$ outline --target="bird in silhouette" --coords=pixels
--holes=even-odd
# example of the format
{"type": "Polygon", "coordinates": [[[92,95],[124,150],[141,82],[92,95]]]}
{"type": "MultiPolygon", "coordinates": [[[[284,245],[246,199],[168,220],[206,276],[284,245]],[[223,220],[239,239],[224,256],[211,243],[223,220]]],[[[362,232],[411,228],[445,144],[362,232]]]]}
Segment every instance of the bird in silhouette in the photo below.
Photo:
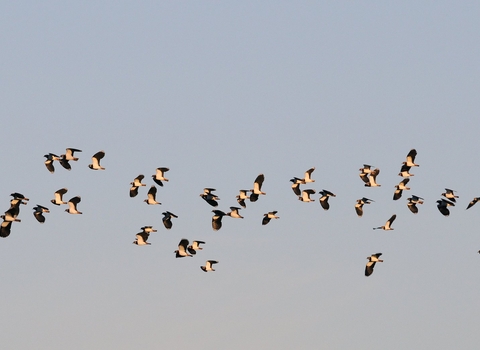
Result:
{"type": "Polygon", "coordinates": [[[166,229],[171,229],[173,225],[171,219],[174,218],[178,218],[178,216],[168,211],[161,213],[165,216],[162,219],[164,225],[166,229]]]}
{"type": "Polygon", "coordinates": [[[303,202],[313,202],[314,200],[310,198],[310,195],[312,195],[316,193],[317,192],[313,189],[306,189],[302,191],[302,196],[298,197],[299,200],[303,202]]]}
{"type": "Polygon", "coordinates": [[[407,198],[408,202],[407,205],[408,208],[412,213],[417,214],[418,212],[418,207],[415,205],[419,204],[423,204],[423,198],[413,195],[411,196],[413,197],[407,198]]]}
{"type": "Polygon", "coordinates": [[[45,218],[43,214],[45,213],[49,213],[50,212],[49,209],[43,206],[36,204],[38,205],[33,208],[34,211],[33,214],[35,218],[36,218],[38,222],[43,223],[45,222],[45,218]]]}
{"type": "Polygon", "coordinates": [[[406,161],[407,162],[404,162],[405,165],[409,167],[418,167],[419,165],[414,163],[416,155],[417,155],[417,151],[414,149],[413,149],[407,154],[406,161]]]}
{"type": "Polygon", "coordinates": [[[367,187],[380,187],[381,185],[376,182],[376,178],[379,174],[381,169],[377,168],[373,170],[372,170],[368,178],[369,182],[364,184],[367,187]]]}
{"type": "Polygon", "coordinates": [[[212,218],[212,227],[214,231],[215,231],[219,230],[222,226],[222,219],[226,214],[226,213],[220,210],[212,210],[212,211],[214,214],[212,218]]]}
{"type": "Polygon", "coordinates": [[[65,159],[69,161],[78,161],[78,158],[76,157],[74,157],[74,153],[77,152],[82,152],[81,150],[73,148],[66,148],[65,159]]]}
{"type": "Polygon", "coordinates": [[[469,203],[466,209],[469,209],[470,208],[477,203],[478,200],[480,200],[480,197],[474,197],[469,203]]]}
{"type": "Polygon", "coordinates": [[[209,204],[214,207],[216,207],[218,206],[218,202],[217,201],[221,199],[212,192],[217,190],[213,188],[204,188],[204,193],[200,194],[200,197],[206,201],[209,204]]]}
{"type": "Polygon", "coordinates": [[[47,153],[49,154],[43,156],[46,158],[46,159],[44,163],[46,167],[49,172],[54,173],[55,170],[54,165],[54,161],[59,161],[60,159],[60,157],[52,153],[47,153]]]}
{"type": "Polygon", "coordinates": [[[455,206],[455,203],[452,202],[445,199],[439,199],[441,200],[437,200],[437,207],[441,214],[445,216],[449,216],[450,214],[450,210],[449,212],[448,206],[455,206]]]}
{"type": "Polygon", "coordinates": [[[265,213],[263,218],[262,221],[262,225],[264,225],[268,224],[271,220],[272,219],[279,219],[279,217],[277,215],[276,217],[277,211],[270,211],[272,212],[265,213]]]}
{"type": "Polygon", "coordinates": [[[243,218],[241,219],[245,218],[239,214],[239,212],[240,208],[236,207],[230,207],[230,212],[226,213],[226,215],[231,217],[234,218],[243,218]]]}
{"type": "Polygon", "coordinates": [[[410,188],[405,185],[411,180],[408,178],[404,178],[399,184],[395,186],[396,189],[393,196],[393,200],[397,200],[401,198],[404,189],[405,190],[410,190],[410,188]]]}
{"type": "Polygon", "coordinates": [[[445,187],[445,192],[441,195],[448,199],[452,202],[456,203],[456,198],[459,198],[459,196],[455,195],[455,193],[456,191],[446,188],[445,187]]]}
{"type": "Polygon", "coordinates": [[[321,198],[320,196],[319,201],[321,205],[324,210],[328,210],[330,207],[328,200],[331,197],[336,197],[336,195],[331,192],[326,190],[323,190],[318,193],[321,194],[321,198]]]}

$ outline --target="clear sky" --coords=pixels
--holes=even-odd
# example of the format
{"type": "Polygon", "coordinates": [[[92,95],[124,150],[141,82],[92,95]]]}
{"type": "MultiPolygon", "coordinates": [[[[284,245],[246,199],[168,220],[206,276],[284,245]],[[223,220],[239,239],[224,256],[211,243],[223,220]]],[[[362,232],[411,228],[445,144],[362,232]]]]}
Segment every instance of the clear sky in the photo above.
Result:
{"type": "Polygon", "coordinates": [[[276,349],[477,349],[480,341],[480,258],[479,205],[465,211],[468,201],[480,195],[479,172],[480,3],[473,1],[362,1],[260,1],[131,1],[43,2],[23,1],[0,3],[0,99],[2,180],[0,184],[0,200],[7,211],[11,192],[20,192],[30,198],[8,238],[0,240],[2,348],[14,349],[276,349]],[[223,228],[215,233],[211,227],[212,208],[198,196],[205,187],[217,188],[220,210],[228,211],[240,189],[250,189],[257,174],[265,173],[264,196],[240,212],[245,219],[223,218],[223,228]],[[316,167],[310,188],[335,192],[327,212],[317,203],[301,203],[291,191],[289,179],[301,176],[309,167],[316,167]],[[419,151],[410,188],[399,201],[391,200],[401,164],[412,147],[419,151]],[[62,154],[68,146],[83,150],[69,173],[57,163],[54,175],[45,170],[43,154],[62,154]],[[170,167],[168,184],[158,190],[159,207],[143,204],[155,167],[170,167]],[[67,186],[66,200],[80,194],[82,215],[70,215],[50,203],[55,190],[67,186]],[[192,258],[175,259],[174,253],[181,238],[206,241],[204,249],[192,258]],[[460,198],[448,217],[442,217],[435,205],[445,188],[455,189],[460,198]],[[364,162],[380,168],[379,188],[365,188],[357,173],[364,162]],[[141,247],[131,244],[143,225],[152,225],[159,230],[150,236],[151,246],[141,247]],[[381,251],[384,260],[368,278],[363,275],[367,256],[381,251]],[[407,209],[406,198],[413,193],[426,199],[416,216],[407,209]],[[136,198],[128,198],[129,184],[140,173],[146,185],[136,198]],[[354,213],[355,200],[364,196],[373,199],[361,219],[354,213]],[[93,154],[104,149],[103,172],[87,169],[93,154]],[[42,226],[32,216],[35,203],[51,208],[42,226]],[[161,212],[167,210],[179,215],[169,232],[163,227],[161,212]],[[371,230],[396,213],[394,231],[371,230]],[[262,227],[263,213],[277,209],[280,219],[262,227]],[[219,260],[215,272],[204,273],[198,268],[208,259],[219,260]]]}

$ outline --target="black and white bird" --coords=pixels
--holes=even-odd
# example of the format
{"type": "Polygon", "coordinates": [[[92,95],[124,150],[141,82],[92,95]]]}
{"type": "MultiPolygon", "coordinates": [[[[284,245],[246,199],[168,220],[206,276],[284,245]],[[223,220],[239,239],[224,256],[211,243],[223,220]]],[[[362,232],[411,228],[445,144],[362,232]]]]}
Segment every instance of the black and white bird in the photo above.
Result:
{"type": "Polygon", "coordinates": [[[245,218],[239,214],[239,212],[240,208],[236,207],[230,207],[230,212],[226,213],[226,215],[231,217],[234,218],[243,218],[241,219],[245,218]]]}
{"type": "Polygon", "coordinates": [[[147,194],[147,199],[143,201],[150,205],[162,204],[160,202],[156,201],[156,197],[157,189],[155,185],[152,185],[147,194]]]}
{"type": "Polygon", "coordinates": [[[226,214],[226,213],[220,210],[213,210],[211,211],[215,214],[212,217],[212,227],[214,231],[215,231],[219,230],[222,226],[222,219],[226,214]]]}
{"type": "Polygon", "coordinates": [[[474,197],[469,203],[466,209],[469,209],[470,208],[477,203],[478,200],[479,202],[480,198],[480,197],[474,197]]]}
{"type": "Polygon", "coordinates": [[[187,249],[190,254],[195,255],[197,250],[203,250],[202,246],[201,248],[200,245],[201,244],[205,244],[205,242],[204,241],[200,241],[194,240],[191,245],[188,245],[187,249]]]}
{"type": "Polygon", "coordinates": [[[5,214],[0,216],[4,221],[11,222],[21,222],[21,220],[17,218],[19,212],[17,208],[14,207],[9,209],[4,213],[5,214]]]}
{"type": "Polygon", "coordinates": [[[62,166],[64,168],[68,170],[71,170],[71,165],[69,164],[69,160],[67,159],[65,154],[61,154],[59,158],[59,162],[62,166]]]}
{"type": "Polygon", "coordinates": [[[355,205],[355,210],[358,216],[361,217],[363,216],[363,205],[365,204],[369,204],[374,201],[365,197],[362,198],[357,200],[357,202],[355,205]]]}
{"type": "Polygon", "coordinates": [[[151,232],[156,232],[158,231],[151,226],[145,226],[141,228],[143,230],[142,231],[136,234],[136,238],[133,244],[140,245],[151,245],[151,243],[147,242],[148,239],[151,232]]]}
{"type": "Polygon", "coordinates": [[[140,174],[130,183],[131,187],[129,191],[129,194],[131,198],[132,198],[138,195],[138,188],[144,186],[146,186],[147,185],[141,182],[143,180],[144,176],[143,174],[140,174]]]}
{"type": "Polygon", "coordinates": [[[411,168],[411,167],[404,164],[403,164],[401,168],[400,173],[397,175],[407,179],[409,177],[414,176],[414,174],[412,174],[409,172],[411,168]]]}
{"type": "Polygon", "coordinates": [[[455,203],[452,202],[445,199],[439,199],[441,200],[437,200],[437,207],[441,214],[445,216],[449,216],[450,214],[450,210],[449,212],[448,206],[455,206],[455,203]]]}
{"type": "Polygon", "coordinates": [[[152,227],[154,226],[145,226],[141,227],[141,230],[146,232],[149,233],[153,232],[157,232],[157,230],[152,227]]]}
{"type": "Polygon", "coordinates": [[[411,149],[409,153],[408,153],[406,158],[406,162],[404,162],[405,165],[409,167],[418,167],[419,165],[414,163],[416,155],[417,155],[417,151],[415,149],[411,149]]]}
{"type": "Polygon", "coordinates": [[[328,210],[330,207],[330,205],[328,201],[329,197],[336,197],[336,195],[331,192],[326,190],[323,190],[318,193],[321,194],[321,198],[320,196],[319,201],[321,205],[324,210],[328,210]]]}
{"type": "Polygon", "coordinates": [[[419,197],[415,195],[412,195],[412,197],[406,199],[408,200],[407,206],[408,208],[412,213],[417,214],[418,212],[418,207],[415,205],[419,204],[423,204],[423,198],[419,197]]]}
{"type": "Polygon", "coordinates": [[[75,157],[74,154],[76,152],[82,152],[81,150],[73,148],[66,148],[65,159],[69,161],[71,160],[74,161],[78,161],[79,158],[75,157]]]}
{"type": "Polygon", "coordinates": [[[256,202],[258,199],[260,194],[261,195],[266,195],[266,193],[261,191],[262,186],[265,178],[264,175],[265,174],[259,174],[256,178],[254,182],[254,188],[249,191],[251,191],[250,200],[252,202],[256,202]]]}
{"type": "Polygon", "coordinates": [[[6,221],[4,220],[0,225],[0,237],[5,238],[9,236],[11,232],[12,221],[6,221]]]}
{"type": "Polygon", "coordinates": [[[217,190],[213,188],[204,188],[204,192],[199,196],[203,199],[209,204],[214,207],[216,207],[218,206],[218,202],[217,201],[221,199],[212,192],[217,190]]]}
{"type": "Polygon", "coordinates": [[[217,264],[218,262],[219,261],[211,260],[207,260],[205,264],[205,266],[200,266],[200,267],[204,272],[215,271],[213,268],[213,264],[217,264]]]}
{"type": "Polygon", "coordinates": [[[178,245],[178,249],[173,253],[176,253],[176,258],[181,258],[189,256],[191,257],[194,256],[190,254],[187,250],[189,243],[190,242],[186,239],[181,239],[181,240],[178,245]]]}
{"type": "Polygon", "coordinates": [[[154,175],[152,175],[153,181],[160,186],[163,187],[163,181],[167,182],[170,180],[165,177],[165,173],[170,170],[169,169],[169,168],[164,167],[160,167],[156,169],[156,174],[154,175]]]}
{"type": "Polygon", "coordinates": [[[378,229],[387,230],[394,230],[391,226],[396,218],[396,214],[393,214],[387,221],[384,226],[381,226],[373,228],[374,230],[378,229]]]}
{"type": "Polygon", "coordinates": [[[103,151],[99,151],[92,156],[92,163],[88,165],[89,168],[93,170],[105,170],[105,169],[100,163],[101,159],[103,159],[105,155],[105,152],[103,151]]]}
{"type": "Polygon", "coordinates": [[[316,193],[317,192],[313,189],[306,189],[302,191],[302,195],[298,197],[299,200],[303,202],[314,202],[315,200],[310,198],[310,195],[312,195],[316,193]]]}
{"type": "Polygon", "coordinates": [[[51,200],[51,202],[55,205],[67,204],[67,202],[63,201],[63,195],[69,190],[66,188],[61,188],[54,193],[54,199],[51,200]]]}
{"type": "Polygon", "coordinates": [[[69,200],[67,204],[68,204],[69,208],[64,211],[68,212],[70,214],[82,214],[82,212],[78,211],[77,208],[78,203],[81,201],[81,197],[79,196],[75,196],[69,200]]]}
{"type": "Polygon", "coordinates": [[[244,208],[246,208],[246,205],[245,200],[248,199],[249,199],[248,192],[250,191],[246,190],[240,190],[239,193],[240,191],[239,195],[236,196],[237,202],[244,208]]]}
{"type": "MultiPolygon", "coordinates": [[[[21,200],[22,202],[25,201],[29,201],[29,198],[26,198],[24,195],[17,192],[13,192],[15,193],[11,193],[10,196],[14,197],[12,198],[16,200],[21,200]]],[[[27,203],[22,203],[25,204],[27,203]]]]}
{"type": "Polygon", "coordinates": [[[365,268],[365,276],[369,276],[373,273],[375,265],[378,262],[382,262],[384,261],[378,258],[383,254],[381,253],[375,253],[377,254],[373,254],[369,257],[367,257],[368,261],[365,268]]]}
{"type": "Polygon", "coordinates": [[[364,184],[367,187],[380,187],[381,185],[376,182],[376,178],[379,174],[381,169],[377,168],[373,170],[372,170],[369,175],[368,178],[369,182],[364,184]]]}
{"type": "Polygon", "coordinates": [[[55,170],[54,165],[54,161],[59,161],[60,159],[60,157],[52,153],[47,153],[49,154],[43,156],[46,158],[46,159],[44,163],[46,167],[49,172],[54,173],[55,170]]]}
{"type": "Polygon", "coordinates": [[[372,171],[373,170],[371,165],[365,164],[364,164],[362,168],[359,169],[360,173],[359,175],[362,181],[366,184],[367,184],[370,182],[369,177],[369,175],[372,171]]]}
{"type": "Polygon", "coordinates": [[[278,211],[270,211],[272,212],[265,213],[263,218],[262,221],[262,225],[264,225],[268,224],[271,220],[272,219],[279,219],[278,215],[277,217],[276,215],[278,211]]]}
{"type": "Polygon", "coordinates": [[[397,200],[401,198],[404,189],[405,190],[410,190],[410,188],[405,185],[411,180],[408,178],[404,178],[399,184],[395,186],[396,189],[393,196],[393,200],[397,200]]]}
{"type": "Polygon", "coordinates": [[[296,177],[293,178],[288,181],[292,182],[292,186],[291,187],[293,191],[297,196],[301,196],[300,184],[305,184],[305,181],[296,177]]]}
{"type": "Polygon", "coordinates": [[[455,193],[456,191],[446,188],[445,187],[445,192],[441,194],[441,195],[450,200],[450,201],[455,203],[456,202],[456,198],[459,198],[459,196],[455,195],[455,193]]]}
{"type": "Polygon", "coordinates": [[[45,222],[45,218],[43,215],[44,213],[48,213],[50,212],[49,209],[43,206],[36,204],[38,205],[33,208],[34,211],[33,214],[35,218],[36,218],[38,222],[43,223],[45,222]]]}
{"type": "Polygon", "coordinates": [[[316,182],[311,177],[312,172],[315,170],[315,167],[312,167],[305,172],[303,181],[305,181],[302,183],[316,182]]]}
{"type": "Polygon", "coordinates": [[[162,221],[166,229],[171,229],[173,225],[172,221],[170,220],[173,218],[178,218],[178,216],[168,211],[161,213],[165,216],[162,219],[162,221]]]}

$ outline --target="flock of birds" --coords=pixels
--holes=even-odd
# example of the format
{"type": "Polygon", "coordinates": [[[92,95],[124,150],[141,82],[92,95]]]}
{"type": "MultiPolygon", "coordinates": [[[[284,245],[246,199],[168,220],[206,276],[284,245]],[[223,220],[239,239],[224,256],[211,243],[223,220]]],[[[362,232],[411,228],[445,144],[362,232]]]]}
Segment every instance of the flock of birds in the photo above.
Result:
{"type": "MultiPolygon", "coordinates": [[[[212,227],[215,231],[222,229],[222,219],[226,216],[243,219],[240,210],[246,207],[247,201],[256,202],[262,196],[267,194],[261,190],[265,178],[264,174],[259,174],[254,181],[251,189],[242,189],[236,197],[239,207],[231,206],[229,213],[213,208],[212,227]]],[[[1,217],[3,221],[0,226],[0,237],[6,238],[10,235],[13,222],[21,222],[19,218],[21,204],[26,205],[30,199],[20,193],[14,192],[10,201],[10,207],[1,217]]],[[[410,173],[411,168],[420,166],[414,162],[418,151],[412,149],[407,155],[398,175],[403,178],[395,188],[393,200],[401,199],[404,191],[411,189],[407,185],[414,174],[410,173]]],[[[305,172],[303,178],[295,177],[290,179],[292,190],[301,202],[312,202],[317,201],[311,197],[317,193],[314,189],[309,188],[301,190],[301,186],[315,182],[311,175],[316,168],[312,167],[305,172]]],[[[59,156],[52,153],[46,154],[44,163],[50,174],[55,172],[55,162],[59,163],[64,169],[71,170],[70,161],[79,161],[75,154],[83,151],[73,148],[67,148],[65,153],[59,156]]],[[[145,201],[149,206],[162,204],[156,200],[157,189],[156,185],[163,187],[165,182],[169,181],[165,175],[169,168],[159,166],[152,178],[154,183],[149,189],[145,201]]],[[[68,192],[68,188],[61,188],[55,192],[51,203],[56,206],[67,205],[66,212],[70,214],[82,214],[77,207],[81,200],[81,196],[75,196],[65,202],[62,197],[68,192]]],[[[176,258],[191,257],[195,256],[205,242],[196,240],[191,243],[183,237],[178,244],[178,249],[174,251],[176,258]]],[[[446,188],[437,202],[437,208],[442,215],[447,216],[451,213],[447,207],[454,206],[459,197],[454,190],[446,188]]],[[[359,175],[365,187],[381,187],[376,178],[380,175],[380,169],[364,163],[359,175]]],[[[151,226],[142,226],[141,232],[137,233],[133,243],[139,246],[151,245],[148,241],[150,234],[158,231],[151,226]]],[[[212,207],[216,208],[220,199],[215,193],[216,189],[212,188],[204,188],[201,198],[212,207]]],[[[129,194],[131,198],[136,197],[141,187],[147,186],[143,181],[145,175],[139,174],[131,183],[129,194]]],[[[372,275],[376,262],[384,262],[380,259],[381,253],[376,253],[368,257],[365,269],[365,276],[372,275]]],[[[99,151],[92,156],[92,162],[87,166],[93,170],[106,170],[100,163],[105,155],[105,151],[99,151]]],[[[329,199],[337,196],[324,188],[320,193],[319,203],[325,211],[330,209],[329,199]]],[[[43,224],[46,220],[44,214],[51,212],[47,207],[37,204],[33,209],[33,215],[38,222],[43,224]]],[[[407,207],[414,214],[418,213],[418,205],[425,203],[422,197],[413,195],[407,199],[407,207]]],[[[364,212],[364,204],[370,204],[374,200],[364,197],[357,200],[355,206],[356,213],[360,218],[364,212]]],[[[164,211],[162,221],[166,229],[171,229],[173,225],[172,219],[179,217],[168,211],[164,211]]],[[[262,225],[266,225],[273,219],[279,219],[275,210],[263,214],[262,225]]],[[[392,225],[396,218],[394,213],[383,225],[372,229],[393,230],[392,225]]],[[[207,260],[201,268],[204,272],[215,271],[212,266],[219,262],[215,260],[207,260]]],[[[470,208],[479,201],[480,197],[474,197],[469,203],[466,209],[470,208]]]]}

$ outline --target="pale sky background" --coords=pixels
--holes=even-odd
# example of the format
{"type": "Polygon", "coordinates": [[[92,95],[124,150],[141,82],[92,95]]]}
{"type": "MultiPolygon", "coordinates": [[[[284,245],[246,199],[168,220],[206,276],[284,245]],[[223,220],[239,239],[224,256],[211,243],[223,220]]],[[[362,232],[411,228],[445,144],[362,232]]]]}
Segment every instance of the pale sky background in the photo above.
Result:
{"type": "Polygon", "coordinates": [[[480,195],[479,172],[480,3],[473,1],[345,1],[341,2],[230,1],[170,1],[4,2],[0,4],[0,95],[2,179],[0,197],[4,210],[9,209],[9,194],[18,191],[30,198],[8,238],[0,240],[0,258],[2,347],[6,349],[449,349],[478,349],[480,338],[480,230],[480,205],[465,211],[468,201],[480,195]],[[221,231],[211,229],[211,207],[199,197],[205,187],[215,187],[221,200],[218,209],[228,211],[240,189],[249,189],[258,173],[265,173],[264,196],[241,212],[245,219],[224,218],[221,231]],[[288,180],[314,166],[312,189],[336,192],[328,212],[317,203],[298,202],[288,180]],[[159,166],[169,167],[169,182],[157,191],[161,206],[145,205],[146,187],[133,199],[128,197],[129,183],[140,173],[149,187],[153,183],[150,177],[159,166]],[[401,164],[411,147],[419,151],[410,188],[399,201],[391,200],[401,164]],[[84,150],[70,172],[57,165],[53,176],[44,167],[44,153],[62,154],[67,146],[84,150]],[[70,215],[50,203],[55,190],[67,186],[66,200],[80,194],[82,215],[70,215]],[[206,241],[204,249],[193,258],[175,259],[173,252],[181,238],[206,241]],[[441,216],[435,204],[446,187],[455,189],[460,197],[449,218],[441,216]],[[380,167],[379,188],[365,188],[357,173],[364,162],[380,167]],[[143,225],[152,225],[159,230],[150,236],[151,247],[139,247],[131,243],[143,225]],[[373,276],[363,276],[367,256],[382,251],[385,262],[376,266],[373,276]],[[417,216],[408,211],[405,199],[413,193],[426,199],[417,216]],[[103,149],[106,153],[103,172],[87,169],[93,154],[103,149]],[[360,219],[354,212],[355,200],[364,196],[374,199],[360,219]],[[32,216],[35,203],[51,208],[42,226],[32,216]],[[179,216],[170,232],[163,227],[161,212],[168,210],[179,216]],[[396,212],[395,231],[372,231],[396,212]],[[215,273],[204,273],[198,268],[208,259],[219,260],[215,273]],[[263,213],[276,209],[280,218],[262,227],[263,213]]]}

